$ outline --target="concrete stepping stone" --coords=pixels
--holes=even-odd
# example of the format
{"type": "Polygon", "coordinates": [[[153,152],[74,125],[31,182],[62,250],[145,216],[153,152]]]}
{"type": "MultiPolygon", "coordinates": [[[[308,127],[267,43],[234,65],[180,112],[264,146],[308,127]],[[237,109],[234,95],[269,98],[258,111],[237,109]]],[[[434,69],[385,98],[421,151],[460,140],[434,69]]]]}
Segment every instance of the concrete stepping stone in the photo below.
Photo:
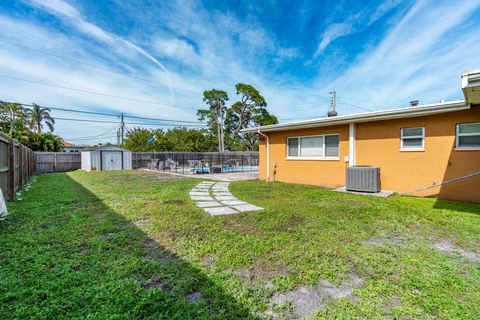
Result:
{"type": "Polygon", "coordinates": [[[242,205],[249,204],[240,200],[225,200],[223,201],[219,201],[223,204],[229,206],[242,205]]]}
{"type": "Polygon", "coordinates": [[[234,205],[230,207],[241,212],[254,211],[262,210],[262,208],[249,204],[244,204],[240,205],[234,205]]]}
{"type": "Polygon", "coordinates": [[[229,192],[218,192],[214,191],[211,193],[215,196],[234,196],[229,192]]]}
{"type": "Polygon", "coordinates": [[[216,201],[203,201],[199,202],[196,202],[196,204],[197,206],[202,208],[213,207],[220,207],[225,206],[221,203],[216,201]]]}
{"type": "Polygon", "coordinates": [[[234,214],[239,212],[229,207],[213,207],[211,208],[204,208],[204,210],[208,213],[212,215],[219,215],[234,214]]]}
{"type": "Polygon", "coordinates": [[[240,200],[231,194],[229,190],[228,191],[229,182],[217,182],[203,181],[190,190],[190,198],[195,201],[197,206],[201,208],[209,214],[214,216],[221,215],[234,214],[242,212],[263,210],[262,208],[252,205],[240,200]]]}
{"type": "Polygon", "coordinates": [[[192,191],[190,193],[191,196],[209,196],[209,192],[208,191],[204,192],[192,191]]]}
{"type": "Polygon", "coordinates": [[[214,201],[214,198],[209,196],[191,196],[191,199],[195,201],[214,201]]]}
{"type": "Polygon", "coordinates": [[[224,196],[215,196],[216,200],[220,201],[225,200],[238,200],[237,198],[232,195],[228,195],[224,196]]]}

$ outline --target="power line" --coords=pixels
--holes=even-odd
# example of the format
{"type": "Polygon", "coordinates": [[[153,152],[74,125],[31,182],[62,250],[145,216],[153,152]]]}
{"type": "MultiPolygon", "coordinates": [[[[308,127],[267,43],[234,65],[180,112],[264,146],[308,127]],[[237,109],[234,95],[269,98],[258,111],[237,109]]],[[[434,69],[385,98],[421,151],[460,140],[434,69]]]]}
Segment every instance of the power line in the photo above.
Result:
{"type": "Polygon", "coordinates": [[[105,131],[99,134],[95,135],[83,136],[75,138],[70,138],[72,139],[76,139],[91,138],[100,137],[113,134],[115,132],[111,132],[118,130],[118,126],[116,124],[116,126],[105,131]]]}
{"type": "Polygon", "coordinates": [[[46,51],[34,48],[20,44],[0,39],[0,42],[34,51],[47,55],[84,65],[101,70],[106,71],[117,74],[123,76],[128,77],[150,83],[151,84],[155,84],[163,86],[168,88],[170,87],[174,89],[188,92],[196,94],[201,94],[201,93],[188,89],[172,86],[162,82],[154,81],[144,78],[132,75],[125,74],[106,67],[96,65],[78,60],[60,55],[46,51]]]}
{"type": "MultiPolygon", "coordinates": [[[[125,124],[141,125],[150,126],[172,126],[199,127],[204,127],[205,125],[182,124],[165,124],[157,123],[159,124],[152,123],[132,122],[125,122],[125,124]]],[[[70,118],[56,117],[53,119],[57,120],[64,121],[89,122],[100,123],[119,123],[115,121],[104,120],[84,119],[70,118]]]]}
{"type": "Polygon", "coordinates": [[[360,106],[344,102],[339,102],[339,104],[341,104],[350,106],[358,108],[366,111],[373,112],[373,111],[374,110],[370,109],[360,106]]]}
{"type": "Polygon", "coordinates": [[[107,136],[95,138],[78,139],[67,139],[70,141],[85,141],[101,139],[105,139],[117,137],[117,135],[109,135],[111,136],[107,136]]]}
{"type": "MultiPolygon", "coordinates": [[[[88,111],[81,110],[75,109],[70,109],[54,107],[50,107],[39,105],[41,107],[47,108],[49,109],[62,111],[69,112],[81,113],[106,116],[120,117],[120,114],[105,113],[88,111]]],[[[158,118],[142,117],[138,116],[134,116],[124,115],[125,118],[130,118],[148,120],[163,121],[167,122],[190,123],[197,124],[201,124],[203,123],[198,121],[180,120],[168,119],[158,118]]],[[[33,107],[33,104],[29,104],[19,103],[20,105],[29,107],[33,107]]],[[[10,104],[13,102],[5,102],[10,104]]]]}
{"type": "Polygon", "coordinates": [[[175,107],[179,108],[190,109],[191,107],[177,105],[171,104],[167,104],[155,101],[147,100],[140,99],[122,96],[114,95],[106,93],[100,92],[74,88],[70,87],[47,83],[39,81],[32,80],[14,77],[4,75],[0,75],[0,78],[8,79],[26,82],[45,86],[58,88],[68,90],[84,93],[103,96],[132,101],[158,105],[175,107]]]}

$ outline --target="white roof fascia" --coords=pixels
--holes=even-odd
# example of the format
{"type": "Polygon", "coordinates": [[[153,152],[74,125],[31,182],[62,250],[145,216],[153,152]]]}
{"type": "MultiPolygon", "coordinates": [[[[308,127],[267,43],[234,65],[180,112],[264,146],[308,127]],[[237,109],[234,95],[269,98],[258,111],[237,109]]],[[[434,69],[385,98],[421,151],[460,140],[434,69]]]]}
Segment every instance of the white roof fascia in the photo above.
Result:
{"type": "Polygon", "coordinates": [[[476,69],[467,72],[463,72],[462,77],[462,89],[465,99],[466,103],[472,103],[478,102],[478,93],[474,93],[479,91],[480,85],[480,69],[476,69]]]}
{"type": "Polygon", "coordinates": [[[319,118],[273,125],[262,126],[243,129],[242,132],[258,132],[258,130],[264,132],[289,130],[309,128],[329,126],[353,123],[386,120],[410,117],[424,116],[448,112],[464,110],[470,109],[470,105],[466,104],[464,100],[456,100],[458,101],[453,101],[434,104],[424,105],[379,111],[363,113],[342,116],[319,118]]]}

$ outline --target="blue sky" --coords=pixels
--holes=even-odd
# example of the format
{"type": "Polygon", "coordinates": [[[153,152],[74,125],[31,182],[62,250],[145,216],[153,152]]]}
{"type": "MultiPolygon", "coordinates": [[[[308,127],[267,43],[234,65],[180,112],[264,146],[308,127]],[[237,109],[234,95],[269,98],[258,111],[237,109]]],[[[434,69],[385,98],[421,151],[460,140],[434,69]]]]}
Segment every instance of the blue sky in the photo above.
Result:
{"type": "MultiPolygon", "coordinates": [[[[460,78],[462,71],[480,68],[480,0],[456,1],[314,1],[133,1],[121,0],[103,1],[33,0],[17,1],[3,0],[0,6],[0,99],[25,103],[35,102],[47,106],[175,119],[196,120],[195,112],[202,104],[202,91],[214,88],[227,90],[232,104],[237,98],[233,85],[239,82],[250,83],[259,89],[268,102],[268,108],[284,122],[293,119],[324,116],[328,109],[331,89],[337,90],[339,114],[345,114],[407,106],[410,100],[418,99],[423,103],[462,99],[460,78]],[[104,94],[92,94],[18,80],[23,79],[104,94]]],[[[58,120],[55,132],[72,142],[89,144],[101,141],[115,141],[116,125],[108,123],[73,122],[58,120]]],[[[114,118],[53,111],[55,117],[110,120],[114,118]]]]}

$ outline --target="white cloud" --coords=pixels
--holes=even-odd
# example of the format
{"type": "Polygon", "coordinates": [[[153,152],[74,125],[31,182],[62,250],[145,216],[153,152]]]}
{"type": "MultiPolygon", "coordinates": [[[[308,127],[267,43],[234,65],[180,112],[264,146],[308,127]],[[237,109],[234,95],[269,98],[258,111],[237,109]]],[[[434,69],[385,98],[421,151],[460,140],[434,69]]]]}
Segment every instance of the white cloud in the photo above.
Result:
{"type": "MultiPolygon", "coordinates": [[[[120,44],[121,45],[126,46],[136,51],[161,68],[167,75],[168,82],[170,82],[170,74],[168,69],[163,64],[142,48],[132,42],[114,34],[104,30],[96,25],[85,20],[79,12],[79,11],[67,3],[61,0],[29,0],[34,4],[46,10],[60,18],[63,19],[70,23],[79,30],[90,36],[113,46],[120,44]]],[[[171,100],[173,102],[174,92],[170,85],[171,100]]]]}
{"type": "Polygon", "coordinates": [[[154,44],[155,48],[160,55],[170,57],[178,59],[182,59],[189,58],[196,55],[195,50],[192,45],[185,41],[177,38],[172,39],[157,39],[154,44]]]}
{"type": "Polygon", "coordinates": [[[454,97],[461,98],[461,94],[459,78],[463,70],[473,68],[478,65],[480,33],[474,28],[463,28],[460,35],[450,33],[456,28],[460,28],[480,6],[480,1],[469,1],[458,3],[432,1],[424,2],[416,4],[388,34],[379,46],[367,52],[334,82],[333,86],[339,91],[339,95],[344,97],[349,102],[381,109],[398,105],[405,105],[412,99],[431,100],[423,102],[433,102],[454,97]]]}
{"type": "Polygon", "coordinates": [[[401,0],[390,0],[384,2],[376,8],[372,9],[365,9],[364,11],[358,12],[346,18],[343,22],[330,24],[322,34],[321,39],[314,56],[320,56],[330,43],[339,38],[359,32],[367,28],[383,16],[388,12],[396,7],[400,4],[401,0]]]}

